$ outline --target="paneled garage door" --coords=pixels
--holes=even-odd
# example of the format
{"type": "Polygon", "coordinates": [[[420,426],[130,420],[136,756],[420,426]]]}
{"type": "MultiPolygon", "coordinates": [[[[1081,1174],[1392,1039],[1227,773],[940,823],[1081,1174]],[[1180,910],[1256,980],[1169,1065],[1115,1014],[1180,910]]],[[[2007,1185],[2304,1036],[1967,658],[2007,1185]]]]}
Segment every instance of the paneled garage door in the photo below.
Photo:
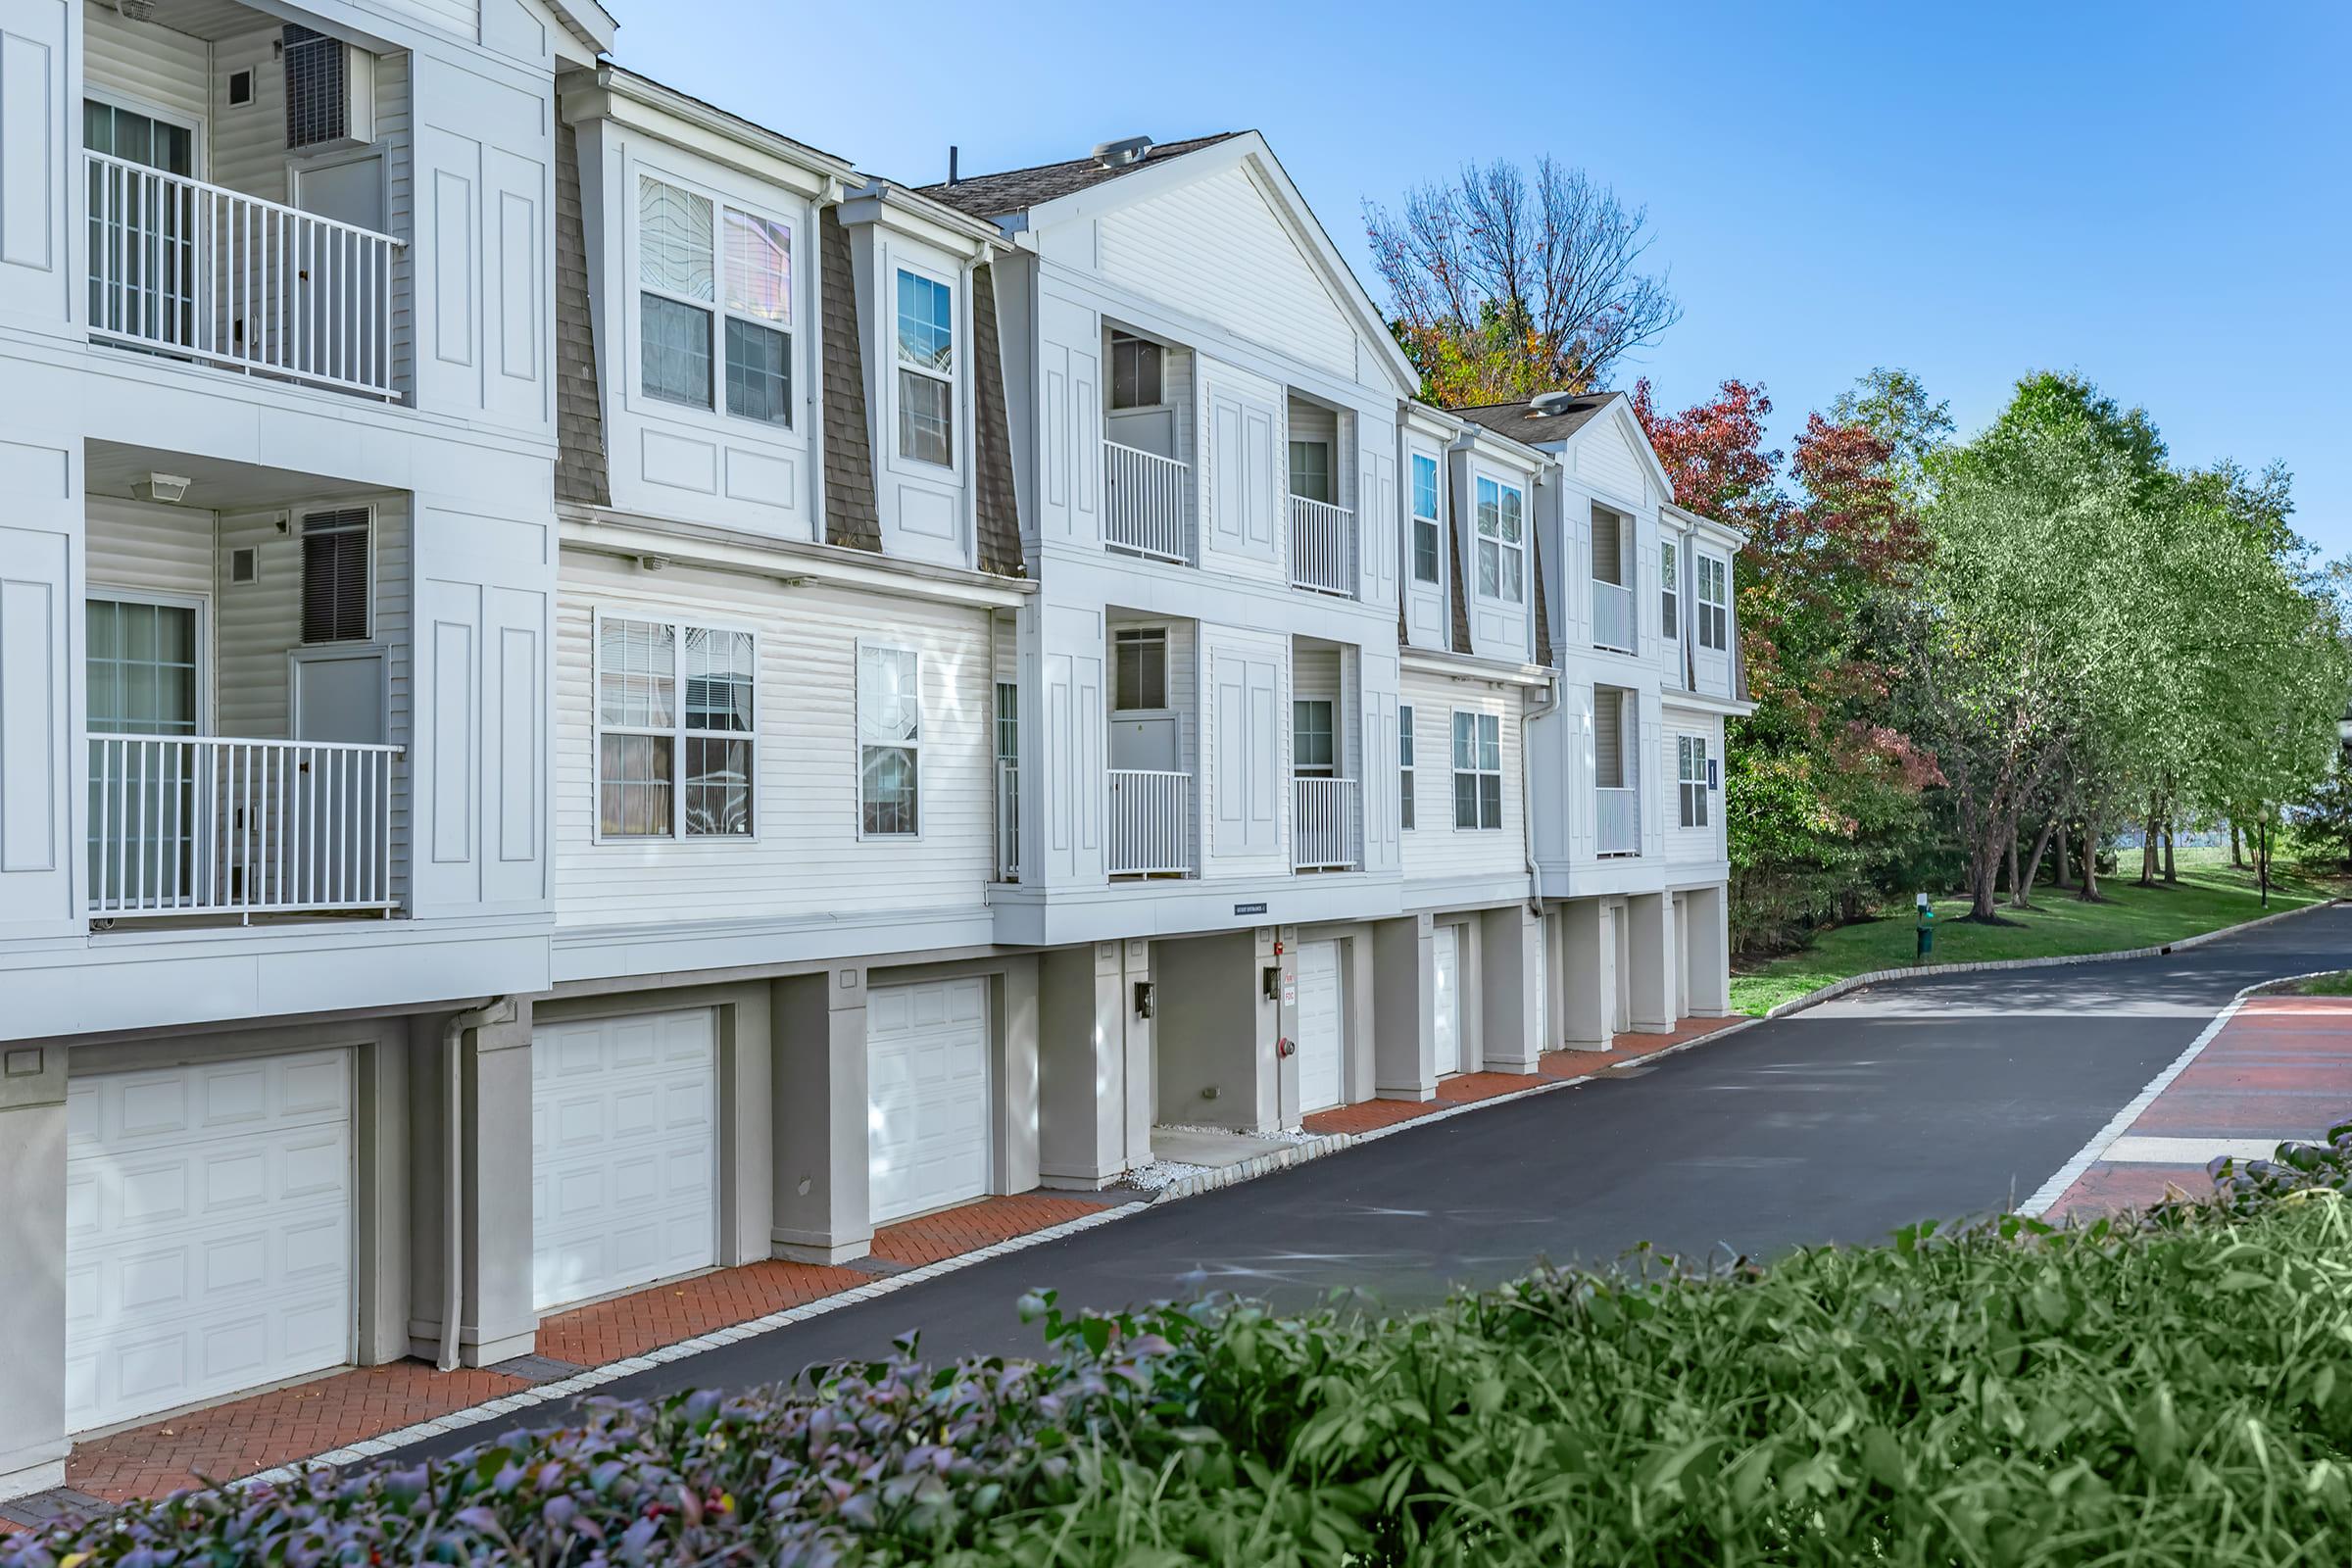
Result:
{"type": "Polygon", "coordinates": [[[1339,1105],[1344,1102],[1344,1039],[1341,1008],[1339,944],[1335,941],[1301,943],[1298,951],[1298,989],[1297,1011],[1298,1079],[1301,1113],[1309,1113],[1339,1105]]]}
{"type": "Polygon", "coordinates": [[[1434,999],[1435,1069],[1440,1076],[1461,1072],[1461,1004],[1458,926],[1439,925],[1433,930],[1433,949],[1435,964],[1434,999]]]}
{"type": "Polygon", "coordinates": [[[67,1172],[67,1407],[71,1432],[109,1426],[342,1365],[353,1339],[351,1094],[349,1052],[337,1050],[74,1079],[69,1088],[67,1172]]]}
{"type": "Polygon", "coordinates": [[[977,978],[871,989],[867,1008],[869,1115],[870,1214],[875,1225],[987,1195],[990,1185],[988,980],[977,978]]]}
{"type": "Polygon", "coordinates": [[[716,1051],[712,1016],[707,1009],[619,1017],[538,1028],[533,1040],[533,1299],[541,1312],[713,1266],[716,1261],[716,1051]]]}

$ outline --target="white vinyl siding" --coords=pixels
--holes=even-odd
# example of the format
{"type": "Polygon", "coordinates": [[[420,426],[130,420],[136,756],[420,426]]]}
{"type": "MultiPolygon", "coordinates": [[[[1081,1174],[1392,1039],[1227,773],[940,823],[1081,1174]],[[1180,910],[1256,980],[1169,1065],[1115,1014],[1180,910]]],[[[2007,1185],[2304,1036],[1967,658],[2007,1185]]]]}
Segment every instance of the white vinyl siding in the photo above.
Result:
{"type": "Polygon", "coordinates": [[[1473,697],[1459,682],[1432,673],[1408,670],[1401,675],[1401,705],[1413,709],[1416,760],[1428,765],[1417,770],[1431,782],[1419,792],[1415,831],[1401,837],[1402,871],[1408,881],[1524,876],[1519,777],[1521,727],[1512,714],[1513,702],[1508,696],[1473,697]],[[1501,830],[1455,829],[1452,797],[1452,712],[1484,712],[1494,717],[1500,748],[1501,830]]]}
{"type": "Polygon", "coordinates": [[[555,875],[560,925],[832,916],[979,905],[993,854],[990,628],[982,612],[814,585],[780,596],[770,579],[672,568],[654,580],[625,562],[566,553],[558,617],[555,875]],[[612,613],[655,618],[681,613],[754,629],[760,662],[756,713],[757,838],[631,841],[624,876],[596,841],[592,690],[592,621],[599,607],[612,613]],[[855,685],[857,639],[880,623],[919,654],[925,686],[921,836],[862,839],[855,685]]]}

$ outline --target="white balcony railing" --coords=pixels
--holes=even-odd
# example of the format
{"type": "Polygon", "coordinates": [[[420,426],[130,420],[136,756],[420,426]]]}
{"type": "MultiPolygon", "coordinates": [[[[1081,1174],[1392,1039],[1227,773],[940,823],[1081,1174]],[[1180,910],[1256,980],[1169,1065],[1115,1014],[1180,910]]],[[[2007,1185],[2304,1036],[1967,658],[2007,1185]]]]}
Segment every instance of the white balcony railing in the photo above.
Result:
{"type": "Polygon", "coordinates": [[[1592,584],[1592,639],[1594,647],[1628,653],[1636,652],[1636,630],[1634,596],[1630,588],[1618,584],[1595,580],[1592,584]]]}
{"type": "Polygon", "coordinates": [[[1352,869],[1360,864],[1359,813],[1360,788],[1358,780],[1343,778],[1299,777],[1294,779],[1293,858],[1294,869],[1323,871],[1352,869]]]}
{"type": "Polygon", "coordinates": [[[1178,564],[1189,564],[1192,558],[1189,518],[1191,465],[1108,440],[1103,443],[1105,503],[1104,517],[1105,542],[1113,548],[1178,564]]]}
{"type": "Polygon", "coordinates": [[[86,150],[90,335],[253,372],[386,398],[393,396],[393,262],[403,243],[390,236],[93,151],[86,150]]]}
{"type": "Polygon", "coordinates": [[[89,911],[97,917],[393,909],[391,812],[396,746],[93,733],[89,741],[89,911]]]}
{"type": "Polygon", "coordinates": [[[1008,758],[999,758],[997,763],[996,824],[997,852],[997,880],[1004,882],[1018,882],[1020,869],[1018,809],[1019,802],[1017,761],[1008,758]]]}
{"type": "Polygon", "coordinates": [[[1107,773],[1106,871],[1109,875],[1189,874],[1194,868],[1192,851],[1192,776],[1189,772],[1111,770],[1107,773]]]}
{"type": "Polygon", "coordinates": [[[1350,510],[1294,495],[1289,499],[1291,572],[1293,586],[1315,591],[1352,596],[1355,591],[1356,559],[1354,514],[1350,510]]]}
{"type": "Polygon", "coordinates": [[[1596,853],[1600,856],[1630,856],[1640,854],[1640,827],[1637,790],[1633,788],[1600,787],[1595,789],[1596,810],[1596,853]]]}

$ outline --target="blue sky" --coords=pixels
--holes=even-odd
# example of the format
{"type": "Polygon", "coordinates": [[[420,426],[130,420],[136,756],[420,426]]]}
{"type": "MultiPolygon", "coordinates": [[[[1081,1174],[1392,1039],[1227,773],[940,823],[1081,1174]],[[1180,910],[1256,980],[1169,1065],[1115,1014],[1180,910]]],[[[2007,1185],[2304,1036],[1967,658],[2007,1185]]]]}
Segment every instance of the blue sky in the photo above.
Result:
{"type": "Polygon", "coordinates": [[[808,11],[738,0],[617,0],[620,63],[909,184],[942,178],[951,142],[969,173],[1081,155],[1097,141],[1139,132],[1163,141],[1222,128],[1258,127],[1368,284],[1359,205],[1451,173],[1464,160],[1558,155],[1649,209],[1655,265],[1669,270],[1686,316],[1623,379],[1647,372],[1670,407],[1695,402],[1727,375],[1762,381],[1775,397],[1779,439],[1874,364],[1910,368],[1970,431],[1995,414],[2015,377],[2034,368],[2074,368],[2153,415],[2180,462],[2285,460],[2296,475],[2297,525],[2333,556],[2351,551],[2352,179],[2340,68],[2352,47],[2352,6],[2311,5],[1492,5],[1461,10],[1369,3],[1305,7],[1205,0],[1175,9],[1060,3],[1004,8],[917,0],[808,11]]]}

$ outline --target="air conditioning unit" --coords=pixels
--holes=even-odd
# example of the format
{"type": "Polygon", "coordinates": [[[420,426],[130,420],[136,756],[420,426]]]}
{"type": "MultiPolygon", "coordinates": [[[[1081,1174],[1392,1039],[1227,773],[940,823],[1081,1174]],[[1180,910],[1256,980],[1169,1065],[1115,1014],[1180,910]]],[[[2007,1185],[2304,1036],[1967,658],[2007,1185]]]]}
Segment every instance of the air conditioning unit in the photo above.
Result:
{"type": "Polygon", "coordinates": [[[336,151],[373,142],[373,56],[343,41],[289,23],[283,27],[282,52],[287,150],[306,153],[336,151]]]}

